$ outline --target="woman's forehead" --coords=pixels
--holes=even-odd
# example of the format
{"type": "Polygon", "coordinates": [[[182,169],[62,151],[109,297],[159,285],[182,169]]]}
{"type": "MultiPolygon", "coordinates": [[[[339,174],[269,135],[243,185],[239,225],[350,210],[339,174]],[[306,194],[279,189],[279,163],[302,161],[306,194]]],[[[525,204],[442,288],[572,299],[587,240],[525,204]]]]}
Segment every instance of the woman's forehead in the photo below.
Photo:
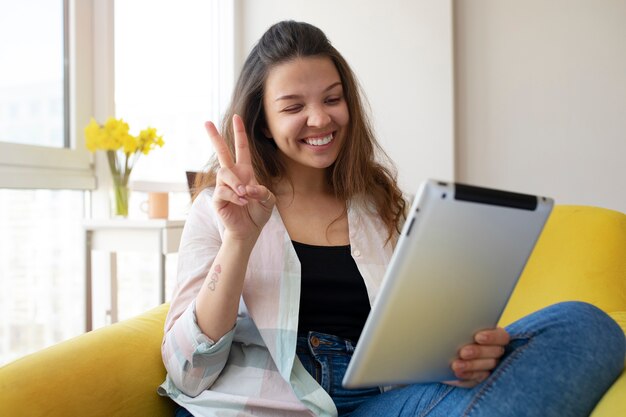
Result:
{"type": "Polygon", "coordinates": [[[330,86],[341,85],[341,78],[332,60],[328,57],[314,56],[316,57],[301,57],[278,64],[271,68],[265,81],[265,93],[271,101],[275,101],[284,97],[313,94],[317,92],[321,93],[328,89],[330,86]]]}

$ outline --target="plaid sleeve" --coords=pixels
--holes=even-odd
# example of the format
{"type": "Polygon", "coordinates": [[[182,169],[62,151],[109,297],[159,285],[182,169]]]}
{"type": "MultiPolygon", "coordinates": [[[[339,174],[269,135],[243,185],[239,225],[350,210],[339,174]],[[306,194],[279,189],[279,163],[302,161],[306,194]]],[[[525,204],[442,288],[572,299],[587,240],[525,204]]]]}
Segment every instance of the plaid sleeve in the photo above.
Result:
{"type": "Polygon", "coordinates": [[[212,385],[219,375],[227,361],[234,334],[234,328],[216,342],[204,335],[198,326],[195,311],[195,300],[184,312],[165,335],[162,350],[163,361],[168,372],[169,377],[177,388],[188,396],[195,397],[212,385]]]}

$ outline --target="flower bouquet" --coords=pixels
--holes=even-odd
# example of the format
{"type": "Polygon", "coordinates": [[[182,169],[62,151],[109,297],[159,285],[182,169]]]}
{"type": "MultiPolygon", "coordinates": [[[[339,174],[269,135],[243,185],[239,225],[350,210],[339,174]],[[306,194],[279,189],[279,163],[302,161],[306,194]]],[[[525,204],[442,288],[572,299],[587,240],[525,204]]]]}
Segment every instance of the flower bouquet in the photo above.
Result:
{"type": "Polygon", "coordinates": [[[156,147],[162,147],[164,143],[162,136],[158,135],[156,129],[149,127],[140,131],[138,135],[134,136],[129,133],[129,125],[121,119],[116,119],[111,117],[101,126],[93,117],[85,129],[86,145],[89,151],[94,152],[98,150],[106,151],[108,163],[113,180],[113,189],[115,204],[115,215],[126,217],[128,214],[129,192],[128,184],[130,175],[135,164],[142,153],[147,155],[156,147]]]}

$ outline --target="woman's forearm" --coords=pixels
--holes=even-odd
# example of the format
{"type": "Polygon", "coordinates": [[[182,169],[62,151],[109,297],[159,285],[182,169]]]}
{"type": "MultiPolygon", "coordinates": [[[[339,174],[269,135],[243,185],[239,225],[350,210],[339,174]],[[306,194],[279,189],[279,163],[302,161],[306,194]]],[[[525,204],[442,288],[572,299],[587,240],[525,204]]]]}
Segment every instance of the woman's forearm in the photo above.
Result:
{"type": "Polygon", "coordinates": [[[244,280],[250,255],[256,242],[256,238],[244,241],[231,238],[225,234],[223,242],[208,274],[196,298],[196,315],[199,326],[203,333],[216,342],[233,328],[237,317],[239,302],[242,293],[244,280]]]}

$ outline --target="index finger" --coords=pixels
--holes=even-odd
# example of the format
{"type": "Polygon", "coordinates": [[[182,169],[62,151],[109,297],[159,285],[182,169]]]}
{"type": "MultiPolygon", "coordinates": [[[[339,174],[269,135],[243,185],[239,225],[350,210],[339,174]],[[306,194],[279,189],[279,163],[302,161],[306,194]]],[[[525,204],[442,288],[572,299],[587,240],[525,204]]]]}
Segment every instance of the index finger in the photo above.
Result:
{"type": "Polygon", "coordinates": [[[493,329],[485,330],[478,332],[475,336],[475,340],[478,344],[485,345],[493,345],[506,346],[510,341],[510,336],[506,330],[500,327],[493,329]]]}
{"type": "Polygon", "coordinates": [[[221,167],[228,168],[232,167],[234,164],[230,151],[224,140],[221,136],[212,122],[208,121],[205,124],[205,128],[211,140],[218,158],[221,167]]]}
{"type": "Polygon", "coordinates": [[[251,164],[251,159],[247,136],[243,122],[239,115],[233,115],[233,121],[235,141],[236,163],[251,164]]]}

